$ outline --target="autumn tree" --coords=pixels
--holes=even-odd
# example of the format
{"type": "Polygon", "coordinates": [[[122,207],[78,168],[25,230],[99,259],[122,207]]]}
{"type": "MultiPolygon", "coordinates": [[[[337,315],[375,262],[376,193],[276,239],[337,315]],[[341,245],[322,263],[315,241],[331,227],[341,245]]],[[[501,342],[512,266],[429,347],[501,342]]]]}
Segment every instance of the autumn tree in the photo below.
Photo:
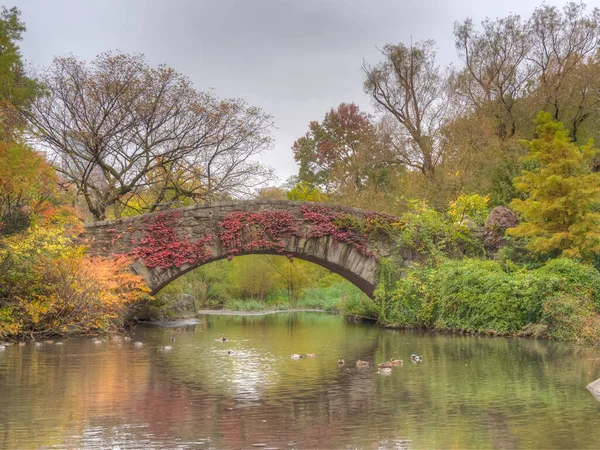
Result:
{"type": "Polygon", "coordinates": [[[320,190],[320,189],[305,181],[297,183],[291,190],[287,191],[286,196],[288,200],[295,201],[314,202],[318,202],[322,203],[327,202],[328,196],[320,190]]]}
{"type": "Polygon", "coordinates": [[[295,141],[292,148],[295,160],[300,164],[298,180],[323,189],[326,193],[338,190],[346,186],[355,191],[359,191],[367,184],[379,167],[387,163],[385,149],[377,133],[376,128],[368,114],[364,113],[354,104],[341,103],[338,107],[327,112],[322,122],[313,121],[309,125],[309,131],[302,137],[295,141]]]}
{"type": "Polygon", "coordinates": [[[538,89],[543,108],[552,113],[554,120],[563,121],[570,131],[572,140],[576,140],[578,129],[589,116],[592,109],[598,105],[598,84],[597,80],[599,73],[590,74],[585,67],[598,57],[598,46],[600,42],[600,9],[596,8],[587,14],[584,3],[568,3],[563,9],[562,13],[555,7],[544,5],[537,8],[532,15],[529,28],[532,35],[532,49],[530,58],[534,63],[539,74],[538,89]]]}
{"type": "Polygon", "coordinates": [[[108,208],[152,188],[154,192],[144,210],[151,210],[164,201],[167,192],[175,193],[175,198],[186,197],[196,202],[207,201],[232,190],[232,195],[239,194],[258,184],[269,172],[252,160],[270,147],[272,120],[259,109],[247,106],[242,100],[219,100],[211,93],[196,91],[186,77],[166,66],[150,67],[142,55],[103,53],[89,64],[72,57],[56,58],[50,68],[38,76],[45,86],[47,95],[39,97],[30,110],[23,110],[31,125],[31,138],[55,157],[56,169],[77,188],[95,219],[105,219],[108,208]]]}
{"type": "Polygon", "coordinates": [[[590,142],[586,145],[578,146],[572,142],[562,123],[554,121],[551,114],[543,112],[536,117],[536,138],[528,142],[529,155],[523,159],[523,163],[530,168],[514,180],[516,189],[528,195],[525,200],[515,199],[510,206],[521,214],[524,220],[515,228],[508,230],[512,235],[529,239],[528,248],[532,251],[544,254],[558,254],[590,261],[600,250],[600,174],[590,172],[590,160],[598,151],[590,142]]]}
{"type": "Polygon", "coordinates": [[[521,137],[530,134],[530,119],[540,108],[551,112],[555,120],[562,121],[570,131],[571,139],[576,140],[582,124],[589,119],[598,104],[598,44],[600,40],[600,10],[594,9],[588,14],[584,3],[569,3],[561,10],[553,6],[543,5],[537,8],[529,19],[524,21],[517,14],[495,20],[486,19],[481,25],[481,30],[476,29],[471,19],[455,24],[456,48],[466,67],[454,77],[454,88],[461,94],[469,106],[480,114],[488,114],[496,120],[498,135],[503,139],[510,138],[520,130],[521,137]]]}
{"type": "Polygon", "coordinates": [[[32,150],[16,143],[10,143],[0,142],[0,236],[12,234],[25,230],[36,215],[42,214],[45,209],[60,201],[61,193],[55,172],[46,162],[43,157],[32,150]]]}
{"type": "Polygon", "coordinates": [[[454,29],[456,48],[465,65],[463,69],[453,76],[453,87],[467,102],[474,110],[485,113],[494,118],[497,127],[495,133],[502,139],[511,138],[517,131],[517,119],[515,115],[515,104],[525,95],[530,87],[530,81],[534,78],[536,70],[529,57],[532,49],[532,43],[526,26],[518,15],[511,15],[494,21],[487,19],[481,23],[481,31],[476,30],[471,19],[467,19],[462,23],[455,23],[454,29]]]}
{"type": "Polygon", "coordinates": [[[0,13],[0,139],[4,141],[11,141],[15,139],[15,132],[23,126],[22,119],[17,110],[27,108],[39,91],[39,86],[36,81],[26,76],[17,42],[22,39],[22,35],[25,31],[25,24],[19,19],[20,11],[16,8],[7,9],[3,7],[0,13]]]}
{"type": "Polygon", "coordinates": [[[410,168],[418,170],[429,180],[434,180],[436,169],[443,156],[443,145],[442,130],[454,116],[446,77],[435,62],[435,42],[430,40],[413,44],[407,47],[403,44],[385,45],[381,52],[384,60],[374,66],[364,63],[363,68],[365,75],[364,90],[372,99],[376,108],[388,118],[390,141],[393,146],[394,155],[397,162],[410,168]]]}

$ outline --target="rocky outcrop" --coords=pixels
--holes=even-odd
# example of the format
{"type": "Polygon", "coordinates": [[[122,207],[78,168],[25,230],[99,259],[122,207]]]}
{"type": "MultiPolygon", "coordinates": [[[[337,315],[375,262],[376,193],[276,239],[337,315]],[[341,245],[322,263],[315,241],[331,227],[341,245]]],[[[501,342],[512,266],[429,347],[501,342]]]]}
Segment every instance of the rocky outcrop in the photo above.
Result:
{"type": "Polygon", "coordinates": [[[592,382],[586,386],[586,390],[587,388],[597,400],[600,401],[600,379],[596,380],[597,381],[592,382]]]}
{"type": "Polygon", "coordinates": [[[506,230],[515,227],[520,223],[514,212],[509,208],[505,206],[497,206],[491,211],[486,220],[484,230],[484,245],[489,254],[495,254],[502,245],[506,230]]]}

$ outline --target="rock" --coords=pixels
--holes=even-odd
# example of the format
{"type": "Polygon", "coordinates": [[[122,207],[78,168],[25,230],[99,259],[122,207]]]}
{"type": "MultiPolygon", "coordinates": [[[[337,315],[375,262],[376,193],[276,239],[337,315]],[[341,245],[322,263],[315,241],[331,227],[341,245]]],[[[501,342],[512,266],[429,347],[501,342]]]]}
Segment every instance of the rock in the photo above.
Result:
{"type": "Polygon", "coordinates": [[[600,400],[600,379],[596,380],[596,381],[589,383],[586,387],[599,402],[600,400]]]}
{"type": "Polygon", "coordinates": [[[493,254],[497,252],[503,243],[506,229],[514,227],[518,225],[519,221],[514,212],[510,208],[503,206],[497,206],[491,211],[486,220],[484,230],[484,246],[488,252],[493,254]]]}
{"type": "Polygon", "coordinates": [[[485,228],[488,229],[498,230],[499,229],[505,230],[508,228],[516,227],[519,223],[519,221],[516,216],[514,212],[509,208],[505,206],[497,206],[491,211],[486,220],[485,224],[485,228]]]}

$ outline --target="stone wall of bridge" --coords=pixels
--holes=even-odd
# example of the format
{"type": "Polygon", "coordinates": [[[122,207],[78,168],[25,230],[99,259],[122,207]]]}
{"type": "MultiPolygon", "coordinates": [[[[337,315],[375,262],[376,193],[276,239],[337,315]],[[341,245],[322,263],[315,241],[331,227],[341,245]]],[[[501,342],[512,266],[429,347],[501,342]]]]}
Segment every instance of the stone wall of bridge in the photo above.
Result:
{"type": "Polygon", "coordinates": [[[200,266],[220,259],[249,254],[279,254],[314,262],[348,279],[371,297],[375,286],[379,258],[392,258],[398,263],[408,264],[416,257],[409,249],[401,249],[385,235],[362,235],[353,228],[353,224],[373,223],[377,221],[394,221],[393,217],[353,208],[288,201],[253,200],[209,205],[198,205],[115,220],[87,224],[83,238],[87,243],[92,254],[102,256],[127,255],[131,257],[133,270],[144,277],[153,294],[184,273],[200,266]]]}

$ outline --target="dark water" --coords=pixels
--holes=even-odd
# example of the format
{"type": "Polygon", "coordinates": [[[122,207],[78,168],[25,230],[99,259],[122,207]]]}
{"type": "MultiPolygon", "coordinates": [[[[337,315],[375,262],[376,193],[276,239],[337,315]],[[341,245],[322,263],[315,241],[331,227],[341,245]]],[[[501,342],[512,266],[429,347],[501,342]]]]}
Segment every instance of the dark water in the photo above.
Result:
{"type": "Polygon", "coordinates": [[[141,349],[131,342],[117,341],[95,344],[89,339],[66,340],[64,345],[12,346],[0,352],[0,449],[24,448],[252,448],[256,444],[280,448],[362,448],[371,449],[444,448],[600,448],[600,404],[584,387],[600,375],[600,352],[598,348],[540,341],[427,334],[384,330],[373,326],[347,323],[342,317],[311,313],[292,313],[258,317],[205,316],[198,325],[184,327],[169,340],[175,328],[137,327],[133,339],[145,342],[141,349]],[[392,357],[405,360],[403,367],[394,368],[390,376],[378,375],[375,369],[356,369],[354,362],[359,358],[378,363],[392,357]],[[316,359],[290,360],[291,353],[316,353],[316,359]],[[407,361],[412,350],[424,355],[422,364],[407,361]],[[159,351],[159,346],[173,344],[172,351],[159,351]],[[346,366],[338,367],[338,357],[346,358],[346,366]],[[217,339],[224,334],[229,340],[223,343],[217,339]]]}

